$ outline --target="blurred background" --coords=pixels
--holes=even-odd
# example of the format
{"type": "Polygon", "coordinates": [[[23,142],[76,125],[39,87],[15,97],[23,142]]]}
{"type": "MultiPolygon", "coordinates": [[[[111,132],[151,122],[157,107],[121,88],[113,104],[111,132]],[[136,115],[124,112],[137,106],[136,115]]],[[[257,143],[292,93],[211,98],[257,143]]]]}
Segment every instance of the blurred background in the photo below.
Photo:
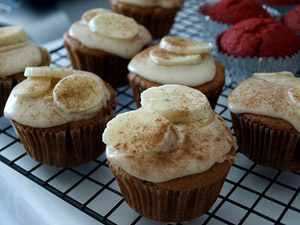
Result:
{"type": "Polygon", "coordinates": [[[74,21],[79,20],[83,12],[89,9],[96,8],[110,8],[108,0],[0,0],[0,26],[9,25],[18,25],[24,28],[31,39],[37,44],[42,44],[61,38],[63,34],[70,26],[74,21]]]}

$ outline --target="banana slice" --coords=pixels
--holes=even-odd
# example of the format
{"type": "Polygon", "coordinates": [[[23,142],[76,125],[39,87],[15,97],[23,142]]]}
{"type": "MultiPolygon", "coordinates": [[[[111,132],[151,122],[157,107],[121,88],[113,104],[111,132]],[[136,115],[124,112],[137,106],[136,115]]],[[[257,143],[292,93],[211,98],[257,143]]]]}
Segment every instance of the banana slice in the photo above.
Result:
{"type": "Polygon", "coordinates": [[[26,97],[33,97],[31,98],[37,97],[45,93],[50,89],[51,83],[51,79],[46,78],[36,79],[31,79],[29,78],[25,80],[17,85],[13,90],[13,92],[15,96],[26,97]]]}
{"type": "Polygon", "coordinates": [[[119,14],[113,13],[107,13],[103,14],[99,14],[92,19],[89,23],[89,26],[92,31],[111,38],[120,39],[130,39],[137,35],[138,33],[138,25],[135,21],[134,19],[119,14]]]}
{"type": "Polygon", "coordinates": [[[296,81],[295,80],[293,73],[285,71],[284,72],[268,73],[254,73],[253,76],[254,77],[267,81],[271,83],[275,83],[280,84],[283,82],[285,82],[285,83],[293,86],[296,81]]]}
{"type": "Polygon", "coordinates": [[[85,23],[89,23],[91,19],[93,19],[96,15],[106,13],[113,13],[109,10],[108,10],[100,8],[95,8],[97,9],[94,9],[87,11],[83,14],[81,18],[85,23]]]}
{"type": "Polygon", "coordinates": [[[160,48],[165,49],[165,50],[179,54],[195,54],[210,53],[213,47],[211,43],[207,43],[199,41],[177,37],[164,37],[159,44],[160,48]]]}
{"type": "Polygon", "coordinates": [[[60,80],[56,85],[53,90],[54,100],[59,108],[65,112],[68,113],[76,112],[80,112],[88,110],[98,105],[101,101],[104,95],[104,89],[103,84],[100,79],[96,75],[80,74],[73,74],[60,80]]]}
{"type": "Polygon", "coordinates": [[[155,111],[159,113],[168,119],[173,123],[190,122],[207,119],[211,118],[212,112],[210,105],[205,95],[201,92],[195,89],[186,86],[180,85],[170,84],[157,87],[153,87],[148,89],[141,94],[141,103],[142,107],[155,111]]]}
{"type": "Polygon", "coordinates": [[[184,65],[190,65],[199,64],[201,61],[201,55],[199,54],[188,55],[178,54],[164,50],[165,49],[159,48],[157,47],[150,51],[150,57],[154,63],[158,64],[159,65],[169,66],[184,65]]]}
{"type": "Polygon", "coordinates": [[[300,89],[296,87],[291,87],[293,88],[289,88],[288,91],[288,95],[290,99],[293,103],[299,107],[300,107],[300,89]]]}
{"type": "Polygon", "coordinates": [[[274,76],[281,76],[294,77],[294,74],[291,72],[287,71],[283,71],[281,72],[276,72],[272,73],[274,72],[266,73],[267,72],[261,73],[254,73],[253,76],[255,77],[259,77],[274,76]]]}
{"type": "Polygon", "coordinates": [[[156,152],[168,152],[171,147],[175,145],[178,136],[171,122],[158,113],[151,110],[138,109],[138,110],[127,112],[119,115],[108,123],[106,128],[103,134],[103,142],[112,147],[119,152],[130,154],[144,154],[156,152]]]}
{"type": "Polygon", "coordinates": [[[1,27],[0,30],[0,47],[4,46],[9,45],[20,43],[28,40],[27,34],[25,33],[24,29],[18,26],[8,26],[4,27],[1,27]]]}
{"type": "Polygon", "coordinates": [[[57,67],[53,67],[43,66],[41,67],[26,67],[24,74],[25,77],[41,77],[56,78],[60,79],[72,74],[73,72],[73,70],[69,68],[57,67]]]}
{"type": "Polygon", "coordinates": [[[5,46],[0,47],[0,53],[5,52],[11,51],[12,50],[21,48],[26,46],[30,44],[30,41],[23,41],[25,42],[16,43],[18,44],[13,44],[5,46]]]}

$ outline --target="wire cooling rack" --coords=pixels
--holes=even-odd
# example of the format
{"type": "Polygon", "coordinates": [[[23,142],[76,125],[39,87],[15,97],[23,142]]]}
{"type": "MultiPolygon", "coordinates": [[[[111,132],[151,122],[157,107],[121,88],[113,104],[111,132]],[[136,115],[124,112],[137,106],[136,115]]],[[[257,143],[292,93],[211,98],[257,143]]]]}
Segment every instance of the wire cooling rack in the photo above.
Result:
{"type": "MultiPolygon", "coordinates": [[[[115,224],[125,225],[130,224],[148,225],[155,224],[164,224],[149,220],[137,214],[124,202],[118,186],[109,168],[104,154],[94,161],[82,166],[70,169],[49,167],[36,162],[28,156],[9,122],[4,117],[0,117],[0,160],[7,165],[83,212],[101,222],[108,225],[115,224]]],[[[300,218],[300,172],[282,172],[262,167],[251,162],[238,151],[237,158],[226,179],[222,190],[216,202],[208,213],[193,221],[185,223],[189,225],[205,224],[299,224],[300,218]]],[[[194,39],[205,40],[205,32],[197,18],[197,10],[202,1],[196,0],[186,0],[184,7],[177,15],[175,24],[171,30],[171,34],[194,39]]],[[[125,112],[136,108],[131,90],[128,86],[116,90],[118,99],[117,113],[125,112]]],[[[234,87],[230,84],[226,84],[215,109],[225,120],[233,132],[230,114],[226,106],[226,100],[234,87]]],[[[61,42],[51,47],[52,66],[60,66],[67,67],[71,66],[66,51],[61,42]]]]}

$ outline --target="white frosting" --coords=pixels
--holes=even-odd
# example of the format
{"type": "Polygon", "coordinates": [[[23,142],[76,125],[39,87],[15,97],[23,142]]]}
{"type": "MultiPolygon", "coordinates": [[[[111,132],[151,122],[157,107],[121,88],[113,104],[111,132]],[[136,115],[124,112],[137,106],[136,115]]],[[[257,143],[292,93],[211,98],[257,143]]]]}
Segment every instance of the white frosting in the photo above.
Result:
{"type": "Polygon", "coordinates": [[[85,46],[92,49],[102,50],[119,56],[123,58],[130,59],[138,52],[147,44],[151,42],[152,38],[150,33],[147,30],[147,29],[140,25],[138,25],[138,33],[132,38],[125,39],[121,39],[111,38],[98,32],[90,30],[92,29],[86,21],[82,20],[76,22],[70,27],[69,31],[69,35],[80,42],[85,46]]]}
{"type": "Polygon", "coordinates": [[[145,154],[127,154],[121,151],[115,150],[113,146],[108,145],[106,149],[106,155],[109,161],[125,170],[129,174],[140,179],[152,182],[163,182],[185,176],[199,173],[209,170],[216,162],[224,162],[225,159],[233,159],[227,155],[234,146],[234,142],[231,133],[226,124],[220,116],[215,114],[209,122],[203,123],[203,121],[199,121],[191,123],[186,123],[174,125],[175,128],[178,133],[177,147],[173,149],[169,149],[169,152],[162,154],[147,153],[145,154]]]}
{"type": "Polygon", "coordinates": [[[108,123],[103,135],[103,141],[107,144],[106,155],[111,163],[123,169],[132,176],[151,182],[163,182],[185,176],[204,172],[210,169],[215,163],[222,162],[227,159],[232,162],[234,157],[227,154],[236,147],[230,130],[223,119],[209,107],[208,109],[204,108],[209,104],[207,99],[203,94],[199,95],[192,95],[192,92],[201,93],[197,90],[180,85],[162,85],[164,86],[154,87],[147,89],[147,95],[142,95],[143,103],[140,109],[119,115],[108,123]],[[158,109],[151,104],[156,101],[161,106],[162,110],[158,109]],[[189,121],[181,118],[191,114],[200,114],[191,116],[189,121]],[[195,98],[192,102],[188,96],[195,98]],[[177,111],[176,115],[171,111],[177,111]],[[203,108],[204,113],[199,109],[203,108]],[[170,105],[176,105],[174,108],[170,105]]]}
{"type": "Polygon", "coordinates": [[[209,53],[201,54],[201,59],[200,63],[192,65],[183,65],[165,66],[154,63],[150,57],[150,51],[155,47],[151,47],[136,55],[129,63],[128,70],[133,73],[137,74],[151,81],[163,84],[168,84],[168,83],[185,85],[189,86],[194,87],[198,86],[213,80],[215,76],[216,72],[216,68],[215,63],[213,56],[209,53]]]}
{"type": "Polygon", "coordinates": [[[258,115],[269,116],[269,117],[282,119],[292,124],[297,131],[300,132],[300,78],[288,76],[284,74],[268,75],[265,72],[264,74],[252,77],[246,80],[236,87],[228,98],[227,104],[230,111],[237,114],[246,113],[250,113],[258,115]]]}
{"type": "Polygon", "coordinates": [[[165,8],[169,8],[180,7],[182,6],[184,1],[182,0],[119,0],[117,1],[122,2],[134,5],[145,7],[152,7],[159,6],[165,8]]]}
{"type": "Polygon", "coordinates": [[[23,72],[27,66],[37,66],[41,64],[42,58],[41,52],[38,46],[37,46],[30,41],[27,41],[20,44],[20,43],[8,46],[0,47],[0,78],[19,73],[23,72]]]}
{"type": "MultiPolygon", "coordinates": [[[[5,107],[4,112],[5,117],[11,120],[14,120],[19,123],[28,126],[41,128],[52,127],[68,123],[69,122],[90,118],[96,115],[99,110],[104,106],[106,106],[107,102],[110,98],[110,93],[108,89],[103,85],[104,91],[104,95],[101,102],[94,107],[88,110],[80,112],[72,113],[73,112],[68,113],[64,111],[59,107],[55,101],[53,94],[53,90],[57,83],[59,79],[52,79],[52,84],[50,89],[45,93],[39,96],[35,97],[17,96],[14,92],[15,89],[17,89],[18,85],[22,85],[22,82],[15,87],[11,93],[8,99],[5,107]]],[[[91,75],[100,79],[99,77],[91,73],[80,71],[72,70],[76,74],[86,74],[91,77],[91,75]]]]}

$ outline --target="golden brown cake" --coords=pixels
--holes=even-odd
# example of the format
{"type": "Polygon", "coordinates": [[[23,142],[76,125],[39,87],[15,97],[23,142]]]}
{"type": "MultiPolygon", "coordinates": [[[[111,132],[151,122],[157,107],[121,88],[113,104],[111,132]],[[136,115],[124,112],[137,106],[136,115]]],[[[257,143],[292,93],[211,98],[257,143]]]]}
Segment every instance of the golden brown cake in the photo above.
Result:
{"type": "Polygon", "coordinates": [[[127,65],[132,57],[152,41],[150,33],[142,26],[138,24],[132,19],[112,12],[108,10],[100,9],[95,9],[87,11],[83,14],[81,20],[74,23],[64,35],[64,44],[67,50],[73,68],[92,72],[98,75],[115,88],[129,84],[126,76],[128,72],[127,65]]]}
{"type": "Polygon", "coordinates": [[[135,19],[138,23],[146,27],[151,33],[154,40],[159,39],[168,34],[174,22],[176,14],[181,8],[185,0],[167,0],[169,1],[163,0],[156,1],[142,0],[110,0],[111,7],[113,11],[135,19]]]}
{"type": "Polygon", "coordinates": [[[173,84],[150,88],[142,93],[142,107],[137,110],[121,114],[109,122],[103,134],[103,140],[106,144],[106,155],[111,169],[120,187],[123,196],[128,205],[141,215],[150,219],[163,222],[180,222],[192,220],[206,213],[217,199],[227,174],[235,158],[235,144],[230,130],[223,119],[211,108],[207,99],[200,91],[181,85],[173,84]]]}
{"type": "Polygon", "coordinates": [[[37,46],[32,43],[28,38],[25,32],[21,27],[15,26],[9,26],[5,27],[0,27],[0,56],[1,60],[0,75],[0,116],[2,116],[4,107],[7,99],[12,89],[16,84],[25,79],[24,75],[24,71],[26,66],[46,66],[50,64],[50,56],[46,49],[37,46]]]}
{"type": "Polygon", "coordinates": [[[141,52],[134,57],[129,64],[128,68],[130,72],[128,76],[129,83],[132,89],[137,106],[140,107],[140,96],[143,91],[151,87],[158,86],[165,84],[179,84],[189,86],[199,90],[206,95],[213,109],[217,102],[219,96],[225,83],[225,78],[224,67],[219,62],[215,61],[210,53],[212,46],[209,44],[192,40],[175,37],[164,37],[159,45],[150,47],[141,52]]]}
{"type": "Polygon", "coordinates": [[[52,166],[61,167],[73,167],[86,163],[95,159],[103,153],[105,149],[104,145],[100,138],[107,122],[114,117],[117,102],[113,89],[96,75],[88,72],[74,70],[67,68],[41,67],[27,67],[25,71],[25,75],[27,79],[20,83],[13,89],[5,107],[4,114],[12,123],[25,149],[30,156],[39,162],[52,166]]]}
{"type": "Polygon", "coordinates": [[[300,170],[300,133],[299,135],[300,127],[299,121],[300,113],[299,107],[300,105],[299,93],[300,95],[300,79],[295,77],[291,72],[281,72],[277,73],[258,73],[241,83],[231,94],[228,98],[228,107],[231,112],[232,120],[236,136],[237,142],[241,152],[254,162],[267,167],[280,170],[296,171],[300,170]]]}

